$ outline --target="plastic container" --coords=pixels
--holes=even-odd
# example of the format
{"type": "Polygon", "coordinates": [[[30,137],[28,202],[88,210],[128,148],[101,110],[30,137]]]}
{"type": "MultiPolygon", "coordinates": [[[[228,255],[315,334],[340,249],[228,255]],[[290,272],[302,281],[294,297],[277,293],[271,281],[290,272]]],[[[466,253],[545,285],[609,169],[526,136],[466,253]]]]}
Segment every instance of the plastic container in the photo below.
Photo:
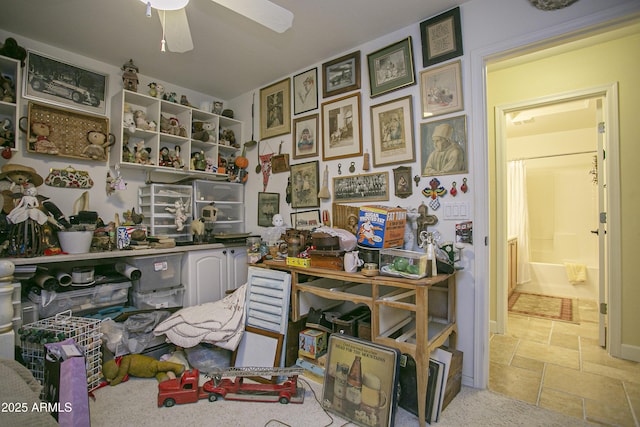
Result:
{"type": "Polygon", "coordinates": [[[184,286],[179,286],[179,287],[168,289],[163,289],[150,292],[132,292],[132,301],[134,306],[139,309],[155,309],[179,307],[183,305],[184,286]]]}
{"type": "Polygon", "coordinates": [[[67,310],[71,310],[75,314],[99,308],[126,303],[128,300],[128,290],[131,286],[131,282],[124,282],[120,283],[106,284],[63,292],[42,292],[40,296],[31,292],[29,295],[29,299],[36,304],[40,318],[50,317],[67,310]]]}
{"type": "Polygon", "coordinates": [[[142,293],[162,289],[177,287],[181,285],[181,272],[182,252],[175,254],[166,254],[132,258],[128,260],[129,264],[137,268],[141,274],[140,278],[136,280],[132,280],[133,288],[136,292],[142,293]]]}
{"type": "Polygon", "coordinates": [[[431,263],[426,253],[399,249],[382,249],[380,253],[380,274],[388,276],[400,277],[412,279],[417,279],[425,277],[431,274],[431,263]]]}
{"type": "Polygon", "coordinates": [[[58,231],[57,236],[61,246],[62,251],[71,254],[81,254],[90,252],[90,249],[93,235],[93,231],[58,231]]]}

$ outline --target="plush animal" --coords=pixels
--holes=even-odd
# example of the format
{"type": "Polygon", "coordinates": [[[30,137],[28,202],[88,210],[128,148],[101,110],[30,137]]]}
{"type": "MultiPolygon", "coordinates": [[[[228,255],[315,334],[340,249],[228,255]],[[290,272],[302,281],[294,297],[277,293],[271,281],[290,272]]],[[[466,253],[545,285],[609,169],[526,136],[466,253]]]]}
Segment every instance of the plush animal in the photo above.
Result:
{"type": "Polygon", "coordinates": [[[154,163],[150,160],[151,151],[151,147],[145,147],[144,139],[136,143],[135,151],[134,155],[135,163],[141,164],[145,164],[149,165],[154,163]]]}
{"type": "Polygon", "coordinates": [[[46,124],[41,122],[33,122],[31,126],[31,132],[32,136],[31,141],[33,144],[33,149],[38,153],[51,154],[56,155],[60,152],[57,147],[53,142],[49,140],[50,131],[51,131],[50,127],[46,124]]]}
{"type": "Polygon", "coordinates": [[[134,133],[136,128],[136,124],[134,116],[134,113],[129,111],[125,111],[123,114],[123,127],[129,131],[130,133],[134,133]]]}
{"type": "Polygon", "coordinates": [[[151,128],[149,123],[146,119],[146,113],[142,110],[137,110],[132,114],[134,114],[135,126],[136,128],[146,130],[150,130],[151,128]]]}
{"type": "Polygon", "coordinates": [[[164,95],[165,89],[163,85],[159,83],[156,83],[157,98],[164,99],[164,95]]]}
{"type": "Polygon", "coordinates": [[[3,204],[2,208],[4,212],[8,214],[15,206],[14,201],[20,198],[23,193],[30,187],[37,187],[43,184],[44,180],[33,168],[24,165],[7,163],[0,170],[0,189],[3,196],[3,204]]]}
{"type": "Polygon", "coordinates": [[[148,84],[149,89],[150,88],[148,92],[150,96],[155,97],[157,97],[158,94],[157,89],[157,84],[156,82],[152,82],[148,84]]]}
{"type": "Polygon", "coordinates": [[[221,144],[225,145],[236,146],[236,139],[233,130],[227,129],[226,129],[221,132],[220,143],[221,144]]]}
{"type": "Polygon", "coordinates": [[[206,172],[208,172],[213,173],[217,171],[217,168],[214,168],[214,159],[210,157],[206,157],[205,162],[206,162],[205,171],[206,172]]]}
{"type": "Polygon", "coordinates": [[[215,131],[216,129],[215,124],[207,122],[202,122],[199,130],[194,132],[191,139],[194,139],[205,142],[215,142],[215,131]]]}
{"type": "Polygon", "coordinates": [[[185,368],[184,365],[176,363],[159,361],[149,356],[138,354],[131,354],[123,356],[119,361],[119,365],[115,360],[110,360],[103,364],[102,372],[105,379],[112,387],[126,380],[128,376],[144,378],[151,378],[155,377],[159,382],[169,379],[168,372],[172,372],[176,375],[181,375],[185,368]]]}
{"type": "Polygon", "coordinates": [[[83,149],[82,156],[84,157],[88,157],[95,160],[106,160],[107,150],[113,143],[108,137],[107,135],[102,132],[93,130],[87,133],[87,141],[90,143],[83,149]]]}

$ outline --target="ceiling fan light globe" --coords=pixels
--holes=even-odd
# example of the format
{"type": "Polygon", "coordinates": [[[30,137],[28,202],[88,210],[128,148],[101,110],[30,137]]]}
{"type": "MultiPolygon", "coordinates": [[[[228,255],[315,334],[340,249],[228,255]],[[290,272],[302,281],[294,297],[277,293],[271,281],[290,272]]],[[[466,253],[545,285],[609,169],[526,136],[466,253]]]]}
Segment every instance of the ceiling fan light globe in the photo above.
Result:
{"type": "Polygon", "coordinates": [[[152,8],[159,10],[178,10],[184,8],[188,4],[190,0],[139,0],[145,4],[150,4],[152,8]]]}

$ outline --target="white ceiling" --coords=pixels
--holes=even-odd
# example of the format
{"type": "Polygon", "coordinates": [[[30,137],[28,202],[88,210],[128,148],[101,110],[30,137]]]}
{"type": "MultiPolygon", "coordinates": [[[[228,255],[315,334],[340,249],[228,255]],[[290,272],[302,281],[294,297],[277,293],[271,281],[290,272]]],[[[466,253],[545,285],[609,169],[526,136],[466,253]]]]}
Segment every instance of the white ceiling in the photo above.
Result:
{"type": "Polygon", "coordinates": [[[146,6],[139,0],[0,0],[0,28],[17,35],[18,43],[21,36],[120,67],[131,58],[144,75],[227,100],[277,80],[282,77],[336,56],[364,43],[436,15],[470,0],[272,0],[294,13],[293,27],[280,35],[209,0],[191,0],[186,9],[195,49],[186,53],[160,52],[161,26],[156,10],[150,19],[145,16],[146,6]]]}

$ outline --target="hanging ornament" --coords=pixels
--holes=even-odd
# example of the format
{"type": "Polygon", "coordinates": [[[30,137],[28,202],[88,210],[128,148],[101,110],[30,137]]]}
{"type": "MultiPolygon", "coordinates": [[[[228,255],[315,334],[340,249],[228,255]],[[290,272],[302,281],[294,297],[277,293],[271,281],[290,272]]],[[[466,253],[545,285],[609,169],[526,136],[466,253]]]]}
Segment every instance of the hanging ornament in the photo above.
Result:
{"type": "Polygon", "coordinates": [[[263,191],[266,191],[269,179],[271,172],[271,159],[274,153],[267,154],[259,155],[259,156],[263,178],[263,191]]]}
{"type": "Polygon", "coordinates": [[[449,192],[452,197],[455,197],[457,195],[457,191],[456,186],[457,185],[455,181],[453,181],[451,185],[452,186],[449,192]]]}
{"type": "Polygon", "coordinates": [[[421,178],[419,175],[415,175],[413,179],[416,185],[416,187],[419,187],[419,185],[421,178]]]}
{"type": "Polygon", "coordinates": [[[338,175],[341,175],[342,172],[341,169],[342,166],[340,162],[338,165],[338,175]]]}
{"type": "Polygon", "coordinates": [[[351,162],[350,164],[349,171],[350,173],[354,173],[355,171],[355,162],[351,162]]]}
{"type": "Polygon", "coordinates": [[[328,199],[331,197],[330,195],[328,183],[328,165],[326,165],[325,168],[323,175],[323,183],[321,188],[318,194],[318,198],[321,199],[328,199]]]}
{"type": "Polygon", "coordinates": [[[436,178],[433,178],[429,183],[429,187],[422,190],[422,194],[433,199],[429,202],[429,206],[434,210],[436,210],[440,207],[440,203],[438,197],[444,196],[448,192],[444,187],[440,185],[440,181],[436,178]]]}
{"type": "Polygon", "coordinates": [[[460,188],[463,193],[466,193],[468,190],[467,181],[467,177],[463,178],[463,183],[460,188]]]}
{"type": "Polygon", "coordinates": [[[363,159],[363,165],[362,167],[363,171],[368,171],[370,168],[370,163],[369,154],[367,150],[364,154],[363,159]]]}

